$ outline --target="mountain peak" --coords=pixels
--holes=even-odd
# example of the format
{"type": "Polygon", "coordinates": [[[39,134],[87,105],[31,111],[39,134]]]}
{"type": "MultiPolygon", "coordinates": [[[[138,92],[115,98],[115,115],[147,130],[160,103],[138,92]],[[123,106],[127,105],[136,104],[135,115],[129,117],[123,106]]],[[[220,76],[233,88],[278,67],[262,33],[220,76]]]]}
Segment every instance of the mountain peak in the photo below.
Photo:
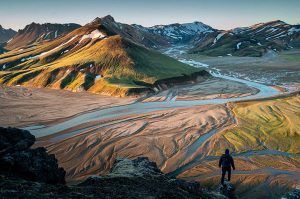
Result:
{"type": "Polygon", "coordinates": [[[287,23],[281,20],[273,20],[275,21],[271,21],[264,24],[271,24],[274,25],[272,24],[277,25],[286,25],[287,23]]]}
{"type": "Polygon", "coordinates": [[[103,20],[115,21],[113,17],[111,15],[107,15],[101,18],[103,20]]]}
{"type": "Polygon", "coordinates": [[[115,22],[114,18],[110,15],[106,15],[108,16],[101,17],[97,17],[90,23],[100,23],[98,24],[105,22],[103,23],[115,22]]]}
{"type": "Polygon", "coordinates": [[[254,28],[256,28],[264,26],[269,26],[267,25],[274,26],[288,25],[290,25],[285,22],[280,20],[274,20],[272,21],[271,21],[263,23],[258,23],[251,26],[249,27],[254,28]]]}

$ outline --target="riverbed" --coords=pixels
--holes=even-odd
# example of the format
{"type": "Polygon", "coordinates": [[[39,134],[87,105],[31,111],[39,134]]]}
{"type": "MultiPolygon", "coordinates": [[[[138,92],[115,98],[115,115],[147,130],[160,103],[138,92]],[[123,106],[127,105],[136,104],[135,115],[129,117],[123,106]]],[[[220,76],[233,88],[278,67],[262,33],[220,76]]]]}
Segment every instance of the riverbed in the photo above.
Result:
{"type": "MultiPolygon", "coordinates": [[[[37,137],[41,137],[51,135],[85,123],[106,119],[129,115],[146,113],[163,110],[174,108],[179,108],[190,107],[200,105],[223,104],[230,102],[235,102],[243,100],[250,100],[266,98],[275,96],[281,93],[278,90],[270,86],[260,83],[238,78],[239,77],[235,77],[223,75],[221,71],[214,68],[204,63],[198,62],[194,60],[188,60],[180,59],[179,61],[189,64],[195,67],[203,67],[210,71],[211,74],[215,77],[221,78],[242,83],[259,90],[257,94],[241,97],[226,98],[218,99],[220,98],[199,100],[183,101],[173,100],[158,102],[135,102],[130,104],[118,106],[102,109],[96,110],[76,116],[65,121],[51,126],[42,126],[42,128],[37,128],[35,125],[24,128],[25,129],[30,130],[31,133],[37,137]]],[[[68,135],[73,136],[87,129],[82,129],[83,130],[77,130],[75,134],[74,132],[68,135]]]]}

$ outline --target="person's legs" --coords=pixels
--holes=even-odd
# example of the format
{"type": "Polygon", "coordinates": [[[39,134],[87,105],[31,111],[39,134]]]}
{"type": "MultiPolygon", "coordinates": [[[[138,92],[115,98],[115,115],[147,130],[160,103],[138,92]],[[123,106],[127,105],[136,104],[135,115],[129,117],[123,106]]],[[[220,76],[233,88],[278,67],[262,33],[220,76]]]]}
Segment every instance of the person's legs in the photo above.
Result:
{"type": "Polygon", "coordinates": [[[231,167],[229,167],[228,169],[227,167],[228,177],[228,181],[230,181],[231,177],[231,167]]]}
{"type": "Polygon", "coordinates": [[[224,184],[224,180],[226,172],[226,168],[224,167],[222,167],[222,171],[221,184],[223,185],[224,184]]]}

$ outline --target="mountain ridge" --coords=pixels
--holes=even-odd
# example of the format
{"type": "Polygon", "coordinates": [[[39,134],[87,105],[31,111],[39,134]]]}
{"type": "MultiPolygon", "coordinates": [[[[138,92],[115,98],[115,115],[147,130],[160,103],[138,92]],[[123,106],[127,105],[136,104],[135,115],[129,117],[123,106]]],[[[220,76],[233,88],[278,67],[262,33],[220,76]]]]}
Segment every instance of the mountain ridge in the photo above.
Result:
{"type": "Polygon", "coordinates": [[[251,26],[247,27],[240,27],[229,30],[223,31],[220,30],[211,34],[206,37],[204,42],[196,44],[196,46],[189,51],[192,53],[198,53],[211,56],[232,56],[230,55],[239,56],[261,56],[269,51],[278,51],[287,50],[296,47],[300,47],[300,25],[291,25],[284,22],[280,20],[276,20],[268,22],[255,24],[251,26]]]}
{"type": "Polygon", "coordinates": [[[48,40],[54,39],[75,29],[80,27],[80,25],[73,23],[64,24],[52,23],[45,23],[41,24],[33,22],[24,27],[23,29],[19,29],[17,33],[11,39],[11,40],[6,43],[5,48],[9,50],[20,47],[48,40]]]}

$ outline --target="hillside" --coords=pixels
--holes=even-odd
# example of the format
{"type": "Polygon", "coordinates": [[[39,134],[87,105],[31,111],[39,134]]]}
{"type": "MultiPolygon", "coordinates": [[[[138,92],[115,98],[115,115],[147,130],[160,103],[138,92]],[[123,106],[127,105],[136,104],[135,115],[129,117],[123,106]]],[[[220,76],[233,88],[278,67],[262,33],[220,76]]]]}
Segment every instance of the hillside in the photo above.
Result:
{"type": "Polygon", "coordinates": [[[288,97],[256,102],[242,102],[234,104],[232,109],[237,121],[237,126],[222,132],[222,135],[217,138],[209,148],[208,153],[212,155],[221,154],[225,148],[229,148],[233,151],[238,152],[244,152],[250,150],[261,150],[268,149],[293,153],[299,153],[300,149],[299,142],[300,142],[299,131],[300,130],[299,115],[300,99],[296,96],[288,97]]]}
{"type": "MultiPolygon", "coordinates": [[[[179,62],[174,59],[144,47],[136,43],[125,35],[130,33],[125,31],[120,33],[111,27],[115,24],[109,15],[103,18],[97,18],[92,22],[52,41],[44,42],[35,46],[27,46],[26,48],[16,49],[0,55],[0,64],[2,70],[0,73],[0,83],[11,85],[20,85],[36,87],[46,87],[76,91],[87,90],[92,92],[113,95],[122,96],[147,92],[153,92],[154,87],[153,84],[158,80],[186,75],[186,77],[201,70],[179,62]]],[[[208,73],[204,73],[201,75],[208,75],[208,73]]]]}
{"type": "Polygon", "coordinates": [[[276,52],[290,49],[296,47],[300,47],[300,25],[291,25],[286,23],[282,21],[271,21],[271,22],[256,24],[250,27],[236,28],[231,30],[225,31],[220,31],[209,34],[196,45],[190,52],[193,53],[197,53],[212,56],[226,56],[230,55],[237,56],[261,56],[268,51],[272,51],[276,52]]]}
{"type": "MultiPolygon", "coordinates": [[[[8,41],[16,34],[16,31],[15,31],[11,29],[7,29],[3,28],[0,24],[0,44],[8,41]]],[[[1,49],[0,52],[1,54],[1,49]]]]}
{"type": "Polygon", "coordinates": [[[20,30],[9,40],[5,46],[6,50],[11,50],[15,48],[21,47],[32,44],[48,40],[54,39],[75,29],[80,27],[80,25],[71,23],[69,24],[52,24],[48,23],[42,24],[35,23],[33,22],[25,27],[25,28],[20,30]]]}

